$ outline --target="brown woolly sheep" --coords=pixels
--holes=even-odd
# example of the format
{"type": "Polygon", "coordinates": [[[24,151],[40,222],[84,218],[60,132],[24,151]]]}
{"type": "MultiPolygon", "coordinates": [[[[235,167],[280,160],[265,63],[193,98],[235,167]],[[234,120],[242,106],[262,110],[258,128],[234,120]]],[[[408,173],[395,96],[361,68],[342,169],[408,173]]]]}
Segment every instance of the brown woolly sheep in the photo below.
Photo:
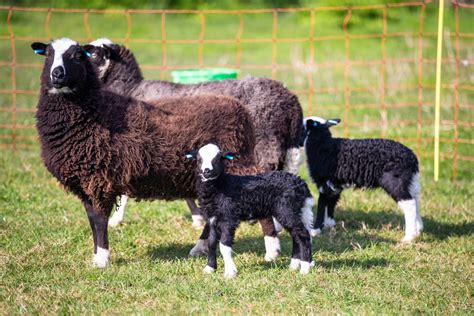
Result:
{"type": "Polygon", "coordinates": [[[192,164],[182,156],[182,152],[191,147],[197,147],[209,142],[215,142],[224,148],[239,153],[240,159],[229,164],[230,171],[237,174],[251,174],[259,171],[254,162],[254,131],[250,116],[236,99],[212,95],[188,98],[164,98],[153,105],[103,90],[94,69],[86,56],[87,52],[75,41],[64,38],[47,44],[35,43],[31,45],[35,53],[47,56],[41,76],[40,95],[36,115],[42,158],[46,167],[66,189],[76,195],[84,204],[93,233],[94,247],[93,265],[101,268],[107,266],[109,259],[109,248],[107,230],[107,221],[117,197],[123,193],[138,199],[173,199],[196,198],[192,164]],[[199,116],[188,115],[198,112],[199,116]]]}
{"type": "MultiPolygon", "coordinates": [[[[231,80],[217,81],[186,85],[154,80],[144,80],[137,62],[132,52],[125,47],[114,44],[109,39],[99,39],[84,47],[91,55],[91,62],[97,69],[99,76],[106,89],[145,101],[154,100],[158,98],[173,96],[194,96],[202,94],[213,93],[231,96],[237,98],[249,111],[255,127],[256,137],[255,156],[259,165],[266,171],[283,170],[296,174],[298,173],[300,152],[299,148],[302,132],[302,110],[297,97],[277,81],[265,78],[256,78],[248,77],[241,80],[231,80]]],[[[120,207],[111,220],[110,224],[115,225],[122,221],[126,199],[122,199],[120,207]]],[[[188,200],[188,204],[193,212],[194,217],[198,218],[198,210],[193,202],[188,200]]]]}

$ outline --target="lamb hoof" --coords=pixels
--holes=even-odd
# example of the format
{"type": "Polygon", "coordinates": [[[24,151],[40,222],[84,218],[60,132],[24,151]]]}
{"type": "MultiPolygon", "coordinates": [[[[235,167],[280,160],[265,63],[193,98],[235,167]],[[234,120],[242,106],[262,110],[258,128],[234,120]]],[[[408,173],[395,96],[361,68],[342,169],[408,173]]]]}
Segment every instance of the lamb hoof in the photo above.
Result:
{"type": "Polygon", "coordinates": [[[103,269],[107,267],[109,263],[109,260],[108,256],[104,256],[100,254],[95,254],[93,258],[93,266],[100,269],[103,269]]]}
{"type": "Polygon", "coordinates": [[[336,221],[332,218],[326,218],[324,222],[324,227],[329,228],[336,226],[336,221]]]}
{"type": "Polygon", "coordinates": [[[292,258],[290,262],[289,269],[293,271],[295,271],[299,269],[300,267],[300,259],[292,258]]]}
{"type": "Polygon", "coordinates": [[[206,266],[203,270],[203,272],[207,274],[211,274],[214,273],[215,269],[211,267],[206,265],[206,266]]]}
{"type": "Polygon", "coordinates": [[[322,232],[321,229],[317,228],[319,229],[311,229],[310,232],[311,237],[315,237],[321,235],[322,232]]]}
{"type": "Polygon", "coordinates": [[[113,216],[109,219],[108,224],[111,227],[116,227],[122,223],[123,220],[124,219],[119,217],[113,216]]]}
{"type": "Polygon", "coordinates": [[[279,256],[279,252],[278,251],[274,251],[276,252],[268,253],[266,254],[264,258],[266,262],[271,262],[275,261],[278,257],[279,256]]]}
{"type": "Polygon", "coordinates": [[[307,274],[309,273],[312,266],[314,266],[314,261],[310,262],[301,261],[300,275],[301,274],[307,274]]]}
{"type": "Polygon", "coordinates": [[[224,274],[224,278],[229,279],[235,278],[237,275],[237,270],[236,268],[233,268],[225,270],[224,274]]]}
{"type": "Polygon", "coordinates": [[[401,243],[403,243],[408,244],[412,242],[416,239],[417,235],[406,235],[401,239],[401,243]]]}
{"type": "Polygon", "coordinates": [[[192,226],[195,230],[199,230],[203,229],[205,225],[205,221],[203,217],[200,215],[192,215],[192,226]]]}

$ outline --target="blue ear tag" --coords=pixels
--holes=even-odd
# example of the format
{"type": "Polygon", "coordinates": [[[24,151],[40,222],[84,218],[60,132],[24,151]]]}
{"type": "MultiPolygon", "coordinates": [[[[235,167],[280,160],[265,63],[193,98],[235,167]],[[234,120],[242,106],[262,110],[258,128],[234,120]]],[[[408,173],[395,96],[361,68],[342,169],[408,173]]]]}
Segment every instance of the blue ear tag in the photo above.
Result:
{"type": "Polygon", "coordinates": [[[319,123],[317,121],[313,121],[313,126],[318,126],[319,123]]]}
{"type": "Polygon", "coordinates": [[[234,158],[234,156],[230,155],[225,155],[225,158],[229,160],[233,160],[234,158]]]}
{"type": "Polygon", "coordinates": [[[45,50],[43,49],[36,49],[34,50],[35,54],[40,54],[45,52],[45,50]]]}
{"type": "Polygon", "coordinates": [[[86,53],[87,57],[91,57],[92,55],[90,52],[86,51],[84,52],[86,53]]]}
{"type": "Polygon", "coordinates": [[[185,157],[189,159],[194,157],[193,156],[192,154],[191,154],[186,154],[185,157]]]}

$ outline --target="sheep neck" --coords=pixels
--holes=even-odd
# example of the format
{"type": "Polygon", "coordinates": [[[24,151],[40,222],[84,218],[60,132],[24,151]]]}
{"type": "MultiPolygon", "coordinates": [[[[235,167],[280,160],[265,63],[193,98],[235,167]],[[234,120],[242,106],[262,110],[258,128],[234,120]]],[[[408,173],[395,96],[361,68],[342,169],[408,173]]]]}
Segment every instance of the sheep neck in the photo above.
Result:
{"type": "Polygon", "coordinates": [[[123,95],[127,95],[139,84],[144,80],[139,66],[132,52],[124,47],[121,47],[118,53],[119,57],[114,60],[111,60],[110,68],[106,72],[103,79],[102,79],[105,86],[110,90],[119,92],[123,95]]]}

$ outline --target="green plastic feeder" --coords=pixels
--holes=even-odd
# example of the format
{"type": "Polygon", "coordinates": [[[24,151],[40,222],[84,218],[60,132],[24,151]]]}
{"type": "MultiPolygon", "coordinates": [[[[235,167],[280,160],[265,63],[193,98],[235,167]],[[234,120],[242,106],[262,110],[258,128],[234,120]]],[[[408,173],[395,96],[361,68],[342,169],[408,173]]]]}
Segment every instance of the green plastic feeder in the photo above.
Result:
{"type": "Polygon", "coordinates": [[[172,71],[171,74],[175,83],[192,84],[215,80],[236,79],[237,77],[238,71],[233,69],[218,68],[214,69],[192,69],[180,70],[172,71]]]}

